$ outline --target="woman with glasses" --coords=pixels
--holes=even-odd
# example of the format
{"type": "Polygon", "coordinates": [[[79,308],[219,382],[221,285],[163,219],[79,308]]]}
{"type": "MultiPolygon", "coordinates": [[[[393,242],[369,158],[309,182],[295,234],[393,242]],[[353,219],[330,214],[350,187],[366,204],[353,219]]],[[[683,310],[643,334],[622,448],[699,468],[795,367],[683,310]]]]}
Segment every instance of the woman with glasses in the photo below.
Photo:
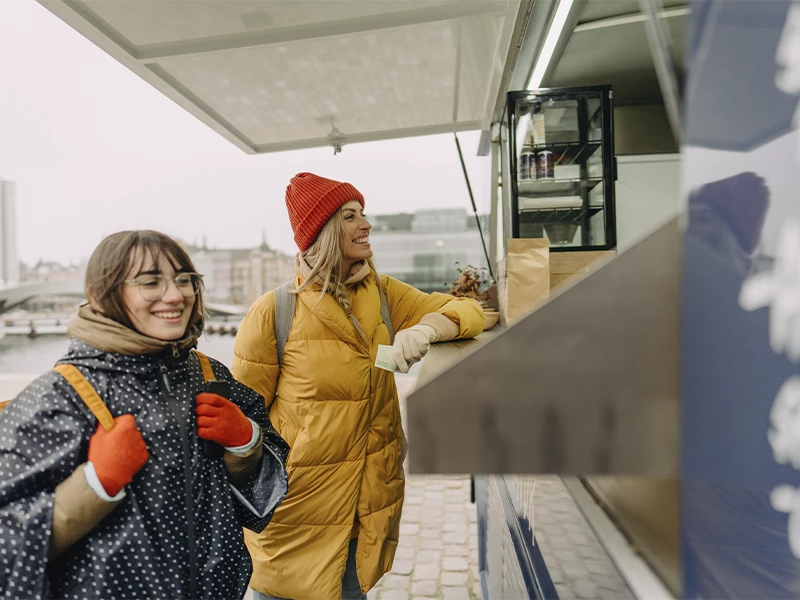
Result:
{"type": "Polygon", "coordinates": [[[405,445],[394,373],[375,366],[381,344],[403,373],[423,356],[431,343],[473,337],[482,331],[485,317],[477,302],[438,293],[426,294],[398,280],[377,274],[369,241],[371,226],[364,213],[365,198],[353,185],[302,172],[291,179],[285,198],[299,253],[296,258],[294,313],[285,314],[281,291],[267,293],[253,305],[238,330],[232,369],[237,379],[259,391],[270,405],[270,418],[292,449],[288,461],[290,492],[263,533],[245,532],[255,571],[251,584],[256,599],[362,599],[390,568],[397,547],[404,494],[403,464],[405,445]],[[289,335],[279,343],[275,324],[291,320],[289,335]],[[276,311],[276,296],[282,309],[276,311]]]}
{"type": "Polygon", "coordinates": [[[184,249],[169,237],[155,231],[127,231],[111,235],[102,241],[86,265],[86,302],[69,322],[70,347],[58,364],[74,365],[109,409],[114,425],[107,431],[82,400],[85,394],[54,370],[36,379],[0,413],[0,593],[3,597],[110,598],[242,598],[251,574],[251,563],[243,539],[242,526],[260,533],[288,488],[284,463],[288,447],[272,428],[261,396],[233,379],[227,368],[212,359],[213,378],[229,382],[230,399],[205,391],[201,360],[193,350],[203,326],[202,280],[184,249]]]}

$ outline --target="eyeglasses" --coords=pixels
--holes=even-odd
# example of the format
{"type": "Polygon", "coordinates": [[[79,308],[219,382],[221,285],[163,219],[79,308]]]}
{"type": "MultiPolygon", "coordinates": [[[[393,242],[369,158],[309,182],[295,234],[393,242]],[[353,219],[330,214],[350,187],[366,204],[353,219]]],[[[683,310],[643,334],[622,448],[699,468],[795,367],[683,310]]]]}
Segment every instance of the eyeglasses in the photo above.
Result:
{"type": "Polygon", "coordinates": [[[137,286],[143,299],[149,302],[154,302],[159,300],[166,294],[170,281],[174,282],[177,289],[182,294],[184,298],[189,298],[195,296],[202,288],[203,284],[202,275],[197,273],[180,273],[171,278],[160,274],[152,275],[142,275],[132,279],[123,281],[137,286]]]}

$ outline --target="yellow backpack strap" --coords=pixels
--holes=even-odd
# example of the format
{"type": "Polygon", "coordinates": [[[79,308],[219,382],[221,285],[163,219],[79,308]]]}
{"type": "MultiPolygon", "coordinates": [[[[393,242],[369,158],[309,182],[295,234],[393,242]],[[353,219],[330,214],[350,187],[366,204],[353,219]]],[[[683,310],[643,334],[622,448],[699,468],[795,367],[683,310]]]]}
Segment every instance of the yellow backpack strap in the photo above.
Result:
{"type": "Polygon", "coordinates": [[[5,401],[0,401],[0,411],[1,411],[6,408],[11,401],[9,400],[5,401]]]}
{"type": "Polygon", "coordinates": [[[114,426],[114,420],[106,405],[83,375],[74,365],[68,364],[59,364],[54,367],[54,370],[64,377],[76,391],[89,409],[106,431],[110,431],[114,426]]]}
{"type": "Polygon", "coordinates": [[[211,363],[208,357],[199,351],[196,350],[194,351],[198,358],[202,370],[204,382],[215,380],[215,377],[211,363]]]}

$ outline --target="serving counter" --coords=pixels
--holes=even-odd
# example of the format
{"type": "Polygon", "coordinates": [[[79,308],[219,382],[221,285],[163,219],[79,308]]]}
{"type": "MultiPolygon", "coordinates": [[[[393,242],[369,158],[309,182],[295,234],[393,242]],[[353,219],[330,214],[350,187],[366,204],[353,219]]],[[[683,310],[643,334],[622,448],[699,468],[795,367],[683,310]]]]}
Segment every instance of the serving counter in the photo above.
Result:
{"type": "Polygon", "coordinates": [[[637,246],[562,291],[510,328],[495,328],[469,340],[433,345],[419,369],[416,387],[407,402],[410,471],[415,474],[475,474],[475,494],[478,514],[480,566],[484,598],[667,598],[680,596],[677,531],[678,413],[677,353],[680,234],[674,220],[637,246]]]}

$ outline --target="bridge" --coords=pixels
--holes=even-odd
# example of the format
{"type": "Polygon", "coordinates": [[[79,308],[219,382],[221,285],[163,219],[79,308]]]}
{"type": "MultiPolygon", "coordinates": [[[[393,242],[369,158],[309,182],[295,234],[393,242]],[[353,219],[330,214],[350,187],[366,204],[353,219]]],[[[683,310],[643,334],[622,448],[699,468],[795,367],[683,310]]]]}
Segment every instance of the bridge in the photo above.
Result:
{"type": "Polygon", "coordinates": [[[249,308],[249,305],[232,305],[208,302],[206,300],[205,305],[208,316],[212,318],[217,317],[237,316],[241,318],[246,314],[249,308]]]}
{"type": "Polygon", "coordinates": [[[8,311],[35,297],[45,295],[73,296],[77,298],[84,298],[84,288],[82,279],[72,279],[70,280],[55,280],[28,282],[24,282],[10,286],[0,287],[0,314],[8,311]]]}

